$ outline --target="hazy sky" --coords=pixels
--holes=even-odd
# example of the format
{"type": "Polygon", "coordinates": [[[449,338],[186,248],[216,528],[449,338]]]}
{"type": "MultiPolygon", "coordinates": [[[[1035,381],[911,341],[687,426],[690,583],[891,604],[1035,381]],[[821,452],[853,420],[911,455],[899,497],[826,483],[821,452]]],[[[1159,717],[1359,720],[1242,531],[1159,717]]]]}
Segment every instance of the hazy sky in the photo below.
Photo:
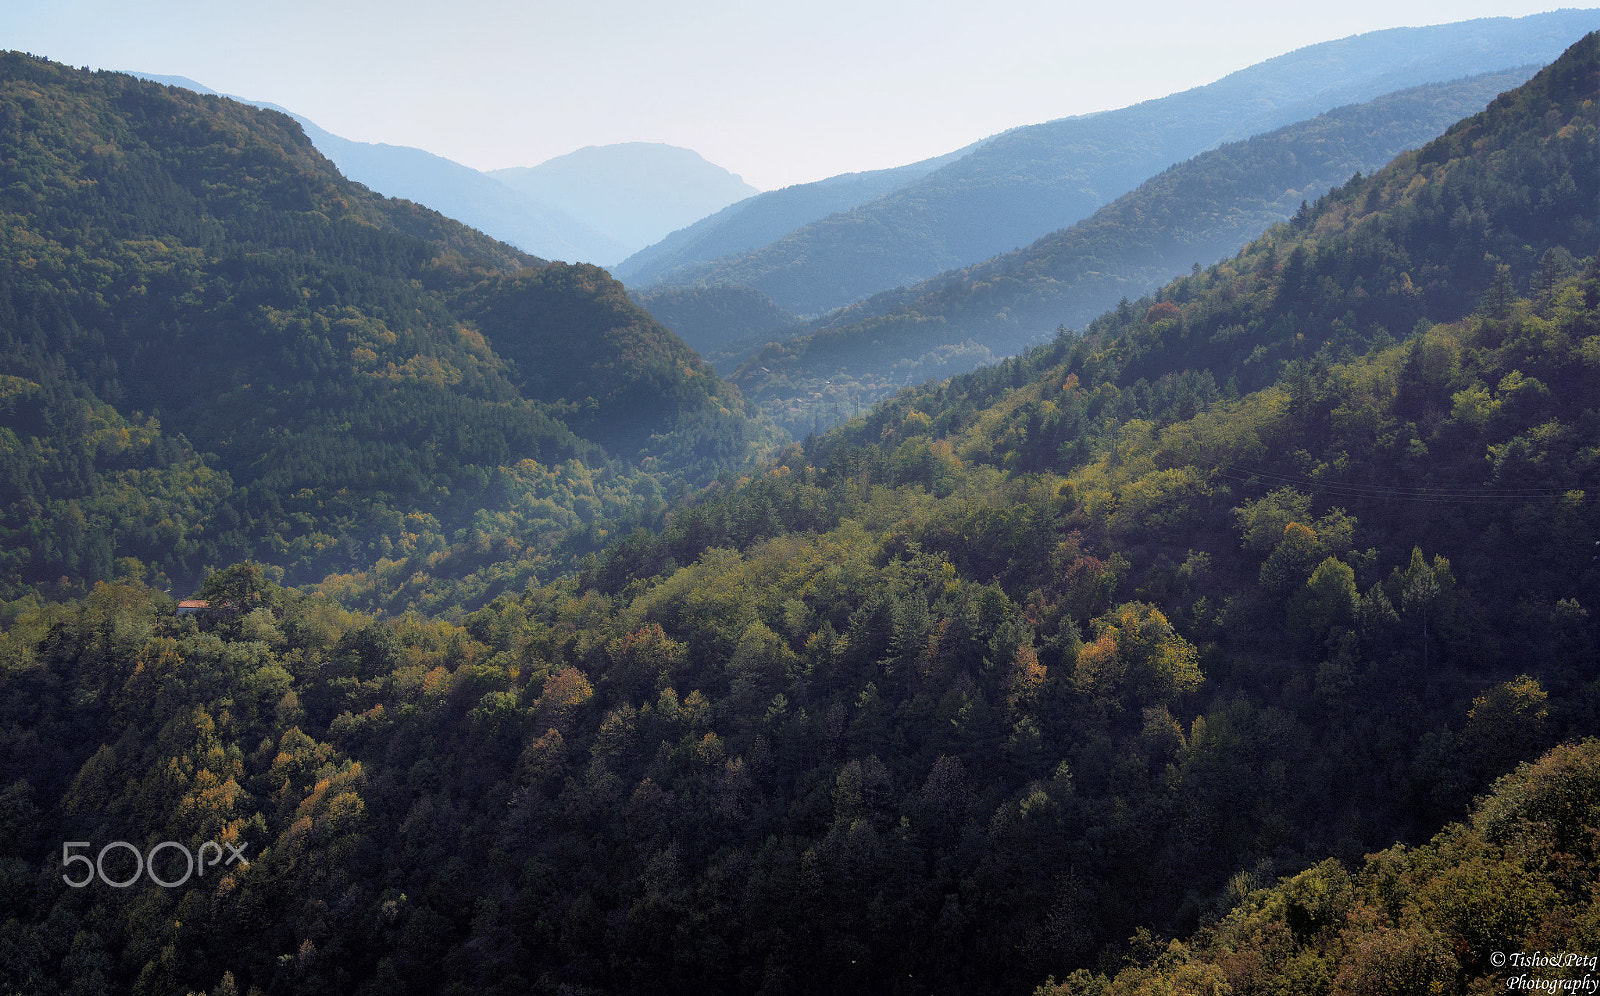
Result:
{"type": "Polygon", "coordinates": [[[220,91],[282,105],[349,139],[417,146],[481,169],[534,164],[586,145],[638,140],[687,146],[764,190],[848,171],[888,167],[947,152],[1004,128],[1128,104],[1212,81],[1228,72],[1299,47],[1369,30],[1541,12],[1557,6],[1532,0],[1351,0],[1315,7],[1276,0],[1021,2],[981,9],[969,0],[814,0],[806,4],[640,0],[273,0],[0,0],[0,45],[79,65],[190,77],[220,91]]]}

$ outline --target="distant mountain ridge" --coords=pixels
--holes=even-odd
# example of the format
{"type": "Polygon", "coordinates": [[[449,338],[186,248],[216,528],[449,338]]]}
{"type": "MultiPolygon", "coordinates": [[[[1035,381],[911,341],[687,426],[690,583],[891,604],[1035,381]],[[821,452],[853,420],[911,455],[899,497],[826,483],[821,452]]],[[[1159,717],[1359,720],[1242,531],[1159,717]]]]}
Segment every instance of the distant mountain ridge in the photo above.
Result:
{"type": "Polygon", "coordinates": [[[603,261],[612,264],[674,231],[760,192],[737,176],[688,149],[660,143],[631,142],[599,146],[589,146],[530,167],[513,167],[488,171],[486,175],[535,200],[576,217],[627,249],[603,261]]]}
{"type": "Polygon", "coordinates": [[[609,265],[671,231],[758,191],[690,150],[672,146],[631,143],[586,149],[533,166],[483,172],[415,147],[353,141],[328,131],[301,114],[276,104],[223,94],[187,77],[135,72],[137,78],[233,99],[290,115],[345,176],[384,195],[415,201],[542,258],[609,265]],[[643,146],[651,152],[640,158],[633,146],[643,146]]]}
{"type": "Polygon", "coordinates": [[[897,168],[844,174],[768,191],[729,206],[678,231],[622,261],[611,271],[630,285],[646,287],[671,272],[763,246],[812,221],[862,205],[922,177],[972,152],[981,142],[953,152],[897,168]]]}
{"type": "Polygon", "coordinates": [[[877,295],[816,322],[811,333],[767,346],[733,375],[744,391],[799,432],[816,422],[819,403],[831,411],[844,384],[852,385],[851,405],[872,402],[906,384],[961,373],[1048,339],[1059,325],[1078,328],[1123,298],[1136,298],[1195,264],[1209,264],[1230,255],[1262,231],[1355,173],[1373,171],[1529,79],[1539,67],[1530,67],[1409,89],[1203,153],[1160,174],[1078,224],[1054,233],[1023,249],[902,289],[877,295]]]}
{"type": "MultiPolygon", "coordinates": [[[[1161,419],[1158,409],[1201,376],[1214,394],[1229,381],[1242,393],[1301,377],[1315,378],[1341,353],[1360,355],[1409,339],[1408,378],[1442,380],[1458,376],[1453,355],[1426,352],[1421,330],[1475,314],[1489,328],[1506,319],[1514,297],[1547,295],[1586,267],[1585,282],[1595,282],[1600,219],[1594,210],[1594,191],[1600,190],[1600,124],[1594,113],[1600,98],[1600,32],[1591,32],[1528,81],[1369,175],[1353,177],[1286,222],[1272,226],[1233,256],[1098,315],[1081,334],[1066,334],[986,369],[914,387],[830,436],[835,446],[871,443],[912,410],[936,410],[946,422],[988,432],[1009,431],[1003,420],[983,421],[979,412],[1028,388],[1050,395],[1111,384],[1126,395],[1121,417],[1161,419]]],[[[1481,413],[1465,398],[1445,393],[1428,397],[1469,421],[1481,413]]],[[[1553,461],[1544,468],[1576,480],[1595,462],[1586,455],[1579,465],[1553,461]]],[[[1504,343],[1538,363],[1545,344],[1533,338],[1504,343]]],[[[1045,462],[1071,460],[1043,437],[1036,449],[1045,462]]],[[[1411,471],[1428,469],[1428,452],[1413,449],[1411,471]]],[[[1073,431],[1096,432],[1092,409],[1073,431]]],[[[1419,506],[1411,513],[1420,520],[1436,518],[1436,511],[1419,506]]],[[[1366,445],[1385,447],[1396,443],[1367,433],[1366,445]]],[[[1510,394],[1524,383],[1510,378],[1499,389],[1510,394]]],[[[1328,467],[1330,481],[1344,480],[1344,470],[1328,467]]],[[[1346,426],[1358,432],[1370,424],[1356,419],[1346,426]]],[[[1595,308],[1594,291],[1585,291],[1587,309],[1595,308]]],[[[1484,472],[1479,449],[1471,471],[1484,472]]]]}
{"type": "Polygon", "coordinates": [[[1086,216],[1167,167],[1214,146],[1286,125],[1336,107],[1408,87],[1555,59],[1572,39],[1600,26],[1600,10],[1567,10],[1518,18],[1490,18],[1431,27],[1391,29],[1310,46],[1239,71],[1208,85],[1118,110],[1013,129],[992,138],[971,154],[865,205],[811,223],[759,249],[661,275],[656,282],[665,285],[747,284],[764,292],[780,306],[801,315],[818,315],[880,291],[905,285],[1020,247],[1086,216]]]}
{"type": "Polygon", "coordinates": [[[337,136],[289,111],[301,124],[315,145],[348,176],[385,195],[415,200],[470,226],[548,259],[603,264],[626,252],[628,247],[567,213],[494,181],[492,177],[455,162],[417,148],[358,142],[337,136]]]}

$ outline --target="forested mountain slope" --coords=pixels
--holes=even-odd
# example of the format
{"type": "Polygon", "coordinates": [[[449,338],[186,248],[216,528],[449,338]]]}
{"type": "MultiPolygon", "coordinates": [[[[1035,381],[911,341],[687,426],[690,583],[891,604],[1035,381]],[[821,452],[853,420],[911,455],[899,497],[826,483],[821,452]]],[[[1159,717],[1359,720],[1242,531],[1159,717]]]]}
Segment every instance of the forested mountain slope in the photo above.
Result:
{"type": "Polygon", "coordinates": [[[577,521],[567,484],[538,484],[552,468],[573,461],[612,476],[647,461],[653,476],[615,485],[608,509],[618,513],[665,488],[703,481],[749,457],[762,435],[742,414],[742,402],[695,353],[628,301],[620,285],[596,268],[548,265],[412,203],[385,199],[343,179],[289,117],[112,73],[83,73],[16,53],[0,57],[0,456],[0,548],[7,598],[29,583],[79,583],[151,571],[192,584],[206,567],[249,556],[289,569],[298,581],[371,563],[393,551],[444,546],[483,509],[542,489],[571,521],[521,530],[523,543],[544,548],[554,534],[598,525],[599,505],[577,521]]]}
{"type": "Polygon", "coordinates": [[[7,972],[34,991],[267,992],[1021,992],[1053,977],[1080,992],[1303,982],[1358,992],[1480,992],[1503,981],[1481,967],[1503,943],[1588,944],[1596,685],[1600,452],[1600,284],[1591,214],[1567,215],[1593,136],[1600,38],[1590,35],[1537,77],[1414,158],[1326,198],[1301,221],[1315,294],[1302,298],[1289,260],[1263,265],[1268,240],[1143,304],[1004,364],[911,393],[741,479],[726,479],[565,578],[508,592],[454,622],[415,614],[376,620],[272,583],[248,563],[211,575],[200,592],[212,610],[175,618],[169,597],[135,584],[103,584],[74,602],[22,607],[0,635],[0,878],[7,972]],[[1389,241],[1475,190],[1490,288],[1464,317],[1385,341],[1362,302],[1385,265],[1403,264],[1419,294],[1455,294],[1456,239],[1389,241]],[[244,845],[251,863],[187,887],[66,885],[61,841],[157,843],[244,845]],[[1428,840],[1505,773],[1563,743],[1431,846],[1362,856],[1428,840]],[[1350,355],[1323,348],[1323,309],[1338,302],[1350,355]],[[1253,333],[1245,320],[1276,301],[1284,308],[1253,333]],[[1216,924],[1192,946],[1154,943],[1216,924]],[[1243,331],[1201,340],[1213,320],[1243,331]]]}
{"type": "MultiPolygon", "coordinates": [[[[273,586],[248,564],[214,575],[200,592],[216,609],[181,620],[160,592],[106,584],[80,602],[25,610],[0,637],[0,765],[8,978],[38,991],[439,992],[454,984],[489,991],[914,991],[926,979],[969,993],[1008,992],[1159,952],[1125,940],[1142,927],[1168,937],[1247,900],[1226,924],[1275,915],[1254,887],[1311,866],[1336,888],[1299,945],[1350,908],[1331,864],[1432,834],[1492,778],[1556,742],[1595,733],[1594,649],[1592,455],[1582,458],[1599,393],[1600,282],[1591,274],[1355,364],[1284,384],[1162,429],[1132,421],[1068,476],[1000,469],[1024,462],[1018,419],[983,418],[960,439],[930,437],[916,417],[875,446],[834,449],[820,467],[796,447],[770,472],[615,550],[592,574],[501,598],[457,625],[411,616],[385,623],[273,586]],[[66,887],[59,841],[241,845],[250,863],[182,888],[66,887]],[[1331,458],[1392,490],[1352,495],[1315,474],[1282,486],[1298,452],[1331,458]],[[1496,478],[1482,450],[1519,460],[1514,487],[1496,478]],[[1424,447],[1442,462],[1437,470],[1388,473],[1424,447]]],[[[1485,930],[1424,924],[1429,978],[1472,979],[1500,939],[1526,936],[1527,911],[1485,930]]],[[[132,857],[112,854],[106,876],[126,879],[132,857]]],[[[179,879],[183,860],[167,854],[158,874],[179,879]]],[[[1569,887],[1534,866],[1523,881],[1569,887]]],[[[1487,896],[1471,877],[1453,894],[1487,896]]]]}
{"type": "Polygon", "coordinates": [[[796,316],[780,308],[762,293],[750,287],[720,285],[715,287],[669,288],[633,295],[636,301],[714,364],[724,364],[723,357],[747,342],[753,342],[758,346],[801,322],[796,316]]]}
{"type": "Polygon", "coordinates": [[[1592,834],[1600,816],[1600,742],[1589,739],[1556,749],[1500,780],[1463,823],[1450,825],[1422,848],[1395,847],[1366,857],[1353,874],[1335,861],[1324,862],[1269,888],[1250,892],[1228,916],[1188,943],[1144,937],[1114,979],[1084,970],[1036,989],[1036,996],[1124,996],[1153,992],[1339,992],[1387,994],[1507,991],[1580,992],[1592,984],[1600,926],[1595,899],[1600,880],[1592,834]]]}
{"type": "Polygon", "coordinates": [[[817,221],[759,249],[683,270],[669,277],[671,284],[747,284],[764,292],[779,305],[798,314],[814,316],[886,289],[903,286],[1016,249],[1085,217],[1162,170],[1223,142],[1239,140],[1354,102],[1363,102],[1403,88],[1551,60],[1580,34],[1600,27],[1600,12],[1568,10],[1516,19],[1502,18],[1375,32],[1304,48],[1232,74],[1206,86],[1121,109],[1018,128],[989,139],[969,155],[861,207],[817,221]]]}
{"type": "Polygon", "coordinates": [[[1049,339],[1058,327],[1079,328],[1123,298],[1145,295],[1190,268],[1232,255],[1272,224],[1290,218],[1299,207],[1356,174],[1380,169],[1399,153],[1422,145],[1465,116],[1483,109],[1494,97],[1525,82],[1538,66],[1406,90],[1204,153],[1166,171],[1081,222],[1028,247],[906,289],[881,294],[824,318],[815,333],[779,342],[755,355],[736,376],[743,390],[802,433],[839,401],[871,402],[905,384],[960,373],[1049,339]]]}

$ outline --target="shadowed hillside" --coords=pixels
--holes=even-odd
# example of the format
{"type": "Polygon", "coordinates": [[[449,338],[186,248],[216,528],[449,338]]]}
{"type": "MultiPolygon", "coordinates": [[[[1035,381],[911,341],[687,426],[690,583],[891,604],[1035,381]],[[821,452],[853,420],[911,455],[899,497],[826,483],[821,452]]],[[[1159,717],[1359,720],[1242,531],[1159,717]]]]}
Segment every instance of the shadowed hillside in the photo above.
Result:
{"type": "MultiPolygon", "coordinates": [[[[115,74],[79,72],[15,53],[0,57],[0,370],[4,378],[6,485],[0,508],[0,551],[14,571],[5,583],[88,582],[146,569],[192,580],[207,566],[249,555],[285,567],[303,581],[433,543],[443,548],[497,491],[496,481],[522,462],[652,468],[646,492],[707,479],[749,457],[763,435],[741,415],[742,401],[687,347],[629,301],[619,285],[598,269],[547,264],[410,202],[387,200],[343,179],[286,115],[115,74]]],[[[635,496],[626,484],[608,505],[625,516],[635,496]]]]}

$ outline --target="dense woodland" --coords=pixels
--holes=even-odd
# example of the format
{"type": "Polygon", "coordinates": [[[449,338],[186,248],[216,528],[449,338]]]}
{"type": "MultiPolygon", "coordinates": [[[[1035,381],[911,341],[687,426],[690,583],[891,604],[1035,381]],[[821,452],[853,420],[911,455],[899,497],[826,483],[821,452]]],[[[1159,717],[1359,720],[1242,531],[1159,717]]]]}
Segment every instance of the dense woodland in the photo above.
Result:
{"type": "MultiPolygon", "coordinates": [[[[574,455],[558,466],[527,458],[525,487],[475,515],[470,535],[296,587],[268,554],[206,573],[192,617],[146,572],[15,598],[0,622],[0,978],[21,993],[475,992],[1485,993],[1506,988],[1492,951],[1596,950],[1594,825],[1600,817],[1600,625],[1593,593],[1600,590],[1600,276],[1594,213],[1600,36],[1590,35],[1530,82],[1379,173],[1351,181],[1230,259],[1009,362],[902,394],[841,428],[709,483],[565,570],[527,571],[522,516],[576,514],[579,495],[667,480],[674,461],[731,459],[734,449],[650,450],[638,467],[581,477],[590,452],[638,443],[601,408],[555,396],[509,328],[559,326],[571,299],[539,301],[538,286],[594,286],[591,307],[632,314],[597,271],[451,263],[440,295],[483,341],[476,367],[453,365],[558,427],[574,455]],[[62,841],[232,843],[250,859],[179,888],[63,884],[62,841]]],[[[56,439],[92,437],[91,458],[167,453],[163,474],[236,473],[105,398],[91,377],[25,343],[9,353],[62,372],[54,382],[7,366],[7,445],[45,468],[56,439]],[[42,402],[70,389],[83,419],[68,424],[42,402]]],[[[687,360],[667,397],[738,399],[687,360]]],[[[631,321],[616,324],[617,351],[654,371],[659,348],[631,321]]],[[[87,462],[79,473],[136,488],[145,466],[87,462]]],[[[136,85],[26,61],[78,87],[136,85]]],[[[259,455],[227,487],[268,489],[259,455]]],[[[38,472],[37,496],[65,486],[38,472]]]]}
{"type": "Polygon", "coordinates": [[[1240,893],[1240,903],[1224,918],[1187,943],[1138,934],[1115,977],[1080,969],[1059,983],[1052,977],[1035,996],[1129,996],[1148,993],[1340,992],[1394,996],[1454,991],[1482,993],[1527,990],[1542,983],[1544,991],[1585,991],[1600,938],[1593,891],[1600,882],[1593,837],[1600,791],[1600,742],[1587,739],[1556,749],[1498,782],[1491,794],[1476,803],[1470,819],[1446,828],[1424,847],[1397,846],[1367,856],[1353,873],[1335,860],[1326,860],[1270,888],[1240,893]],[[1545,966],[1518,965],[1517,955],[1544,956],[1545,966]],[[1492,970],[1496,951],[1508,956],[1505,970],[1492,970]]]}

